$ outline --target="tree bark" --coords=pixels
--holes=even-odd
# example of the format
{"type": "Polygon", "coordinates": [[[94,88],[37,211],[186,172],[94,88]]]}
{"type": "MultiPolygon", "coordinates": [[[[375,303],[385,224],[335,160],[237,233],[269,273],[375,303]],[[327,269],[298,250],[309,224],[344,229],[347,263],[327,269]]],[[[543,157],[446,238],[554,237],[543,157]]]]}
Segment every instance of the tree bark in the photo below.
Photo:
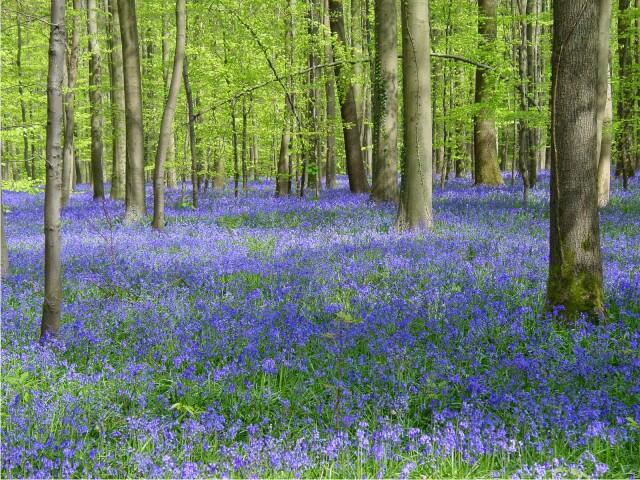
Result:
{"type": "Polygon", "coordinates": [[[620,125],[618,129],[617,141],[618,153],[616,173],[622,176],[624,189],[628,190],[628,180],[633,174],[632,156],[633,122],[633,107],[634,97],[632,49],[631,44],[633,27],[629,12],[631,0],[619,0],[618,27],[618,57],[619,71],[618,75],[619,89],[617,104],[618,121],[620,125]]]}
{"type": "MultiPolygon", "coordinates": [[[[326,120],[327,125],[326,144],[325,177],[326,189],[332,189],[336,187],[336,145],[335,130],[336,108],[336,93],[334,69],[332,67],[324,68],[325,74],[326,120]]],[[[325,45],[325,55],[326,63],[331,65],[334,61],[333,49],[329,40],[325,45]]],[[[325,0],[324,11],[324,24],[327,32],[330,28],[328,0],[325,0]]]]}
{"type": "Polygon", "coordinates": [[[91,161],[93,184],[93,199],[104,199],[103,145],[102,136],[103,123],[102,106],[101,79],[101,54],[98,39],[98,32],[96,0],[87,0],[88,22],[87,21],[88,43],[90,56],[89,65],[89,98],[91,117],[91,161]]]}
{"type": "Polygon", "coordinates": [[[376,0],[375,7],[375,22],[376,54],[374,68],[373,136],[374,142],[372,191],[371,195],[374,200],[385,202],[396,202],[398,198],[397,173],[398,167],[397,130],[397,19],[396,4],[395,0],[376,0]]]}
{"type": "Polygon", "coordinates": [[[51,0],[51,23],[49,45],[49,58],[47,84],[47,125],[46,148],[46,177],[44,207],[45,258],[44,265],[44,299],[41,326],[41,341],[58,335],[61,315],[62,277],[60,254],[61,246],[60,225],[62,182],[62,150],[61,142],[63,122],[63,94],[62,90],[66,44],[64,23],[65,15],[65,0],[51,0]]]}
{"type": "Polygon", "coordinates": [[[246,103],[246,98],[244,95],[242,98],[242,120],[241,133],[242,137],[241,152],[242,185],[243,192],[246,192],[248,190],[248,186],[247,182],[248,178],[247,163],[247,119],[248,115],[246,103]]]}
{"type": "MultiPolygon", "coordinates": [[[[165,224],[164,213],[164,192],[165,178],[164,167],[172,136],[172,128],[184,65],[186,37],[186,23],[185,0],[176,0],[176,33],[175,48],[171,81],[162,118],[155,162],[154,179],[154,205],[153,228],[157,230],[162,230],[165,224]]],[[[188,79],[186,68],[184,72],[185,79],[188,79]]],[[[190,112],[190,130],[192,124],[191,120],[192,112],[190,112]]]]}
{"type": "Polygon", "coordinates": [[[183,77],[188,110],[188,119],[189,135],[191,158],[192,201],[194,208],[199,208],[199,167],[195,128],[195,123],[196,119],[194,109],[192,92],[189,78],[188,67],[188,58],[185,54],[183,62],[183,77]]]}
{"type": "Polygon", "coordinates": [[[2,198],[2,190],[4,186],[5,173],[0,168],[0,279],[5,278],[8,276],[10,270],[9,265],[8,248],[5,231],[5,217],[2,198]]]}
{"type": "Polygon", "coordinates": [[[73,8],[76,13],[73,17],[71,43],[68,53],[67,60],[66,76],[67,80],[67,89],[64,95],[65,111],[63,156],[62,179],[62,195],[61,202],[63,208],[68,204],[73,184],[73,175],[75,151],[74,144],[75,122],[75,92],[78,70],[78,64],[80,37],[80,18],[77,13],[82,9],[82,0],[73,0],[73,8]]]}
{"type": "Polygon", "coordinates": [[[554,29],[552,53],[552,136],[550,226],[550,261],[547,293],[549,307],[557,310],[561,305],[561,315],[568,319],[574,319],[583,312],[595,320],[602,318],[604,313],[602,266],[597,198],[597,108],[598,56],[592,53],[598,51],[598,0],[575,2],[571,0],[553,0],[554,29]]]}
{"type": "Polygon", "coordinates": [[[598,58],[597,111],[597,151],[596,158],[598,158],[598,207],[603,208],[607,205],[609,200],[612,139],[611,127],[612,123],[612,104],[611,87],[609,79],[610,33],[612,0],[599,0],[599,25],[598,58]]]}
{"type": "Polygon", "coordinates": [[[404,128],[404,167],[402,171],[401,197],[397,222],[398,228],[402,230],[415,230],[431,228],[433,224],[432,207],[432,125],[429,4],[428,0],[404,0],[402,4],[402,28],[404,128]]]}
{"type": "MultiPolygon", "coordinates": [[[[291,169],[289,154],[289,150],[291,139],[291,118],[293,114],[291,93],[293,81],[292,77],[289,75],[287,79],[287,90],[285,93],[285,102],[283,128],[281,139],[280,152],[278,160],[276,178],[276,196],[291,195],[291,177],[290,173],[291,169]]],[[[285,49],[287,57],[287,66],[288,74],[292,72],[294,59],[294,35],[293,12],[294,4],[293,0],[289,0],[285,17],[285,49]]]]}
{"type": "MultiPolygon", "coordinates": [[[[335,68],[336,76],[340,80],[338,89],[340,94],[341,114],[343,125],[343,132],[345,147],[347,172],[351,193],[363,193],[369,190],[368,182],[365,173],[361,147],[358,114],[354,88],[351,82],[341,89],[340,85],[347,83],[347,78],[341,78],[342,67],[338,64],[335,68]]],[[[330,22],[331,31],[336,34],[338,43],[347,46],[343,14],[343,5],[342,0],[329,0],[330,22]]]]}
{"type": "MultiPolygon", "coordinates": [[[[475,181],[476,185],[484,184],[489,185],[503,185],[503,180],[498,163],[497,146],[497,136],[495,122],[495,112],[492,104],[495,94],[494,90],[488,83],[488,73],[484,68],[476,67],[475,88],[475,102],[479,109],[474,122],[475,181]]],[[[478,31],[482,38],[484,48],[488,56],[495,53],[495,43],[497,36],[497,0],[479,0],[479,8],[478,31]]]]}
{"type": "Polygon", "coordinates": [[[22,32],[21,13],[19,10],[16,14],[17,30],[17,50],[16,63],[18,82],[18,92],[20,100],[21,116],[23,131],[23,160],[27,177],[34,179],[34,172],[31,171],[29,149],[29,136],[27,126],[27,120],[26,103],[24,97],[24,88],[22,82],[22,32]]]}
{"type": "Polygon", "coordinates": [[[112,143],[112,170],[110,198],[120,200],[125,198],[126,162],[126,126],[122,48],[120,32],[120,25],[118,11],[118,0],[107,0],[110,17],[108,24],[110,55],[110,60],[109,64],[111,81],[110,99],[111,103],[112,143]]]}
{"type": "Polygon", "coordinates": [[[126,177],[125,210],[125,217],[127,221],[138,221],[146,214],[144,172],[144,142],[142,104],[141,79],[138,33],[135,6],[135,0],[118,0],[118,7],[123,55],[126,131],[127,156],[126,177]]]}

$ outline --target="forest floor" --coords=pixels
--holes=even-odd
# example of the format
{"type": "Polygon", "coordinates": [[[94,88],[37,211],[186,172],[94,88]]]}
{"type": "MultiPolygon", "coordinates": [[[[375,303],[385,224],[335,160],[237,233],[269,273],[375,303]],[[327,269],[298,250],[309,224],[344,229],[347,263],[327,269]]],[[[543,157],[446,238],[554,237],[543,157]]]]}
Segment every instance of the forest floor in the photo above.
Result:
{"type": "Polygon", "coordinates": [[[434,189],[435,230],[417,236],[394,231],[395,208],[371,204],[365,195],[350,195],[344,185],[318,199],[275,199],[271,183],[253,183],[248,194],[234,200],[232,191],[205,193],[197,211],[181,200],[180,191],[168,193],[168,224],[163,234],[152,231],[149,225],[123,225],[121,202],[93,202],[87,189],[74,195],[63,217],[64,295],[60,344],[44,347],[37,343],[43,295],[42,195],[5,192],[12,275],[2,284],[2,477],[195,477],[199,476],[320,477],[629,477],[640,472],[640,183],[636,178],[629,193],[615,187],[610,206],[601,212],[609,323],[597,326],[581,322],[566,329],[543,312],[548,252],[548,209],[546,180],[532,192],[531,205],[522,208],[519,187],[474,188],[468,179],[452,181],[445,190],[434,189]]]}

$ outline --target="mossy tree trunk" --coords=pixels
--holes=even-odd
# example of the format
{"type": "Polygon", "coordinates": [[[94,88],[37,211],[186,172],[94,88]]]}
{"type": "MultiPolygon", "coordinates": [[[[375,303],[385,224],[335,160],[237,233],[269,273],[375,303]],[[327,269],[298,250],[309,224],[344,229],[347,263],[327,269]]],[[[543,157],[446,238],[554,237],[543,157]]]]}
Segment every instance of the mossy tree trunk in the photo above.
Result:
{"type": "Polygon", "coordinates": [[[602,318],[604,313],[603,290],[603,278],[597,197],[597,110],[598,56],[592,53],[598,51],[599,11],[598,0],[575,2],[571,0],[553,0],[554,29],[552,55],[552,137],[550,221],[550,258],[547,294],[549,308],[560,309],[563,318],[574,319],[583,313],[596,320],[602,318]]]}

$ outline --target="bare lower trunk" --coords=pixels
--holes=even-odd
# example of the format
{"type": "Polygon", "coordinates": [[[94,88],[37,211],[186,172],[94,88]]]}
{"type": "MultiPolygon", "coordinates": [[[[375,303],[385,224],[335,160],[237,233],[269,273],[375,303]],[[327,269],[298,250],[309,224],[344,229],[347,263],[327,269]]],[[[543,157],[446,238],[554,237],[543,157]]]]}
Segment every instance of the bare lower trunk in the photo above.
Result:
{"type": "Polygon", "coordinates": [[[599,0],[599,28],[598,51],[598,73],[597,96],[597,149],[596,158],[598,158],[598,205],[601,209],[606,206],[609,200],[612,140],[611,126],[612,122],[612,95],[609,77],[610,37],[611,13],[612,8],[611,0],[599,0]]]}
{"type": "Polygon", "coordinates": [[[432,206],[432,123],[429,12],[428,0],[405,0],[402,4],[402,29],[404,124],[404,167],[402,171],[401,195],[397,224],[399,229],[415,230],[433,227],[432,206]]]}
{"type": "Polygon", "coordinates": [[[46,173],[44,219],[45,245],[44,280],[44,298],[41,328],[41,339],[58,336],[61,314],[62,275],[60,254],[61,250],[60,225],[62,182],[62,151],[61,144],[63,121],[63,95],[62,88],[66,45],[64,24],[65,12],[65,0],[51,0],[51,21],[49,47],[49,60],[47,86],[47,129],[46,152],[46,173]]]}
{"type": "Polygon", "coordinates": [[[64,95],[65,109],[64,135],[62,181],[62,195],[61,202],[63,208],[67,205],[73,185],[74,153],[75,111],[75,91],[77,78],[80,34],[80,18],[78,14],[82,6],[81,0],[73,0],[73,8],[76,13],[73,17],[73,30],[71,38],[71,44],[68,51],[66,72],[67,84],[67,89],[64,95]]]}
{"type": "Polygon", "coordinates": [[[195,123],[196,119],[194,111],[193,100],[188,71],[188,59],[185,55],[183,65],[183,75],[186,98],[187,98],[189,135],[191,156],[191,169],[192,191],[192,202],[194,208],[199,208],[199,167],[195,128],[195,123]]]}
{"type": "MultiPolygon", "coordinates": [[[[495,113],[492,104],[494,100],[495,93],[487,80],[489,73],[483,68],[477,66],[475,82],[475,103],[480,106],[480,110],[474,121],[475,184],[502,185],[503,181],[498,162],[495,119],[495,113]]],[[[479,0],[479,17],[478,26],[479,34],[482,36],[487,55],[495,54],[495,43],[497,35],[497,0],[479,0]]]]}
{"type": "Polygon", "coordinates": [[[102,106],[101,79],[101,54],[98,39],[98,32],[96,0],[87,0],[88,20],[89,51],[90,55],[89,66],[89,99],[91,115],[91,161],[93,185],[93,199],[104,199],[103,147],[102,134],[103,125],[102,106]]]}
{"type": "MultiPolygon", "coordinates": [[[[327,124],[326,145],[325,179],[327,189],[331,189],[336,187],[336,144],[335,131],[336,109],[335,77],[333,68],[329,67],[324,69],[326,77],[325,91],[326,101],[326,120],[327,124]]],[[[334,59],[333,50],[331,43],[327,41],[325,48],[325,60],[327,64],[333,63],[334,59]]],[[[325,1],[324,24],[327,31],[330,27],[328,2],[325,1]]]]}
{"type": "MultiPolygon", "coordinates": [[[[345,91],[339,94],[345,147],[347,172],[350,189],[353,193],[360,193],[367,192],[369,188],[365,172],[361,147],[357,105],[355,95],[354,85],[341,78],[342,67],[338,65],[335,68],[337,78],[341,80],[338,85],[349,83],[344,87],[345,91]]],[[[347,45],[343,14],[343,5],[342,0],[329,0],[330,18],[331,31],[336,33],[338,42],[343,46],[347,45]]]]}
{"type": "Polygon", "coordinates": [[[142,104],[141,79],[138,34],[135,7],[135,0],[119,0],[118,5],[123,55],[124,86],[125,100],[126,132],[127,155],[126,178],[125,215],[127,221],[138,221],[146,214],[144,174],[144,142],[142,104]]]}
{"type": "Polygon", "coordinates": [[[126,128],[125,109],[123,64],[119,17],[118,12],[118,0],[107,0],[109,4],[109,12],[112,18],[109,25],[110,41],[110,51],[111,101],[112,145],[112,171],[110,195],[111,199],[125,199],[126,163],[126,128]]]}
{"type": "MultiPolygon", "coordinates": [[[[164,167],[172,136],[172,126],[174,118],[185,56],[186,30],[186,23],[185,0],[176,0],[176,44],[170,86],[162,119],[155,162],[154,179],[154,205],[153,228],[159,230],[164,229],[164,186],[165,180],[164,167]]],[[[183,75],[187,78],[186,68],[183,75]]],[[[190,111],[190,125],[192,114],[190,111]]]]}
{"type": "Polygon", "coordinates": [[[574,319],[583,312],[595,320],[602,318],[604,312],[603,279],[597,198],[597,103],[598,57],[592,53],[598,51],[598,1],[589,1],[585,3],[553,0],[554,27],[552,71],[552,133],[550,227],[550,261],[547,293],[549,307],[560,311],[564,318],[574,319]]]}
{"type": "Polygon", "coordinates": [[[374,66],[374,92],[373,113],[374,127],[373,176],[371,197],[375,200],[386,202],[395,202],[398,198],[397,175],[398,152],[397,145],[397,17],[395,0],[377,0],[375,5],[376,9],[376,60],[374,66]]]}

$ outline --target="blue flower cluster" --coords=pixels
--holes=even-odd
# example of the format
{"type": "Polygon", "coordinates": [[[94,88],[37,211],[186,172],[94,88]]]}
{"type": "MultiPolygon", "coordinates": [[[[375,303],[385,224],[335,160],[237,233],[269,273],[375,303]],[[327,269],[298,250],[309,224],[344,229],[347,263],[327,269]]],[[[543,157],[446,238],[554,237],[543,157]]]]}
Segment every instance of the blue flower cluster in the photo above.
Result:
{"type": "Polygon", "coordinates": [[[271,184],[255,183],[250,194],[237,200],[229,193],[207,192],[198,211],[186,207],[178,192],[168,193],[168,225],[162,234],[145,225],[123,225],[121,203],[92,201],[88,190],[75,194],[63,216],[64,297],[61,336],[57,343],[41,347],[37,342],[43,292],[42,196],[6,192],[7,230],[13,274],[2,283],[2,477],[17,477],[356,477],[484,476],[515,477],[634,476],[640,470],[640,185],[634,183],[629,192],[615,191],[610,205],[602,213],[606,290],[610,322],[597,326],[581,321],[567,329],[543,311],[548,257],[548,199],[544,186],[532,192],[531,204],[523,209],[517,189],[471,187],[468,180],[457,180],[434,195],[435,229],[421,234],[399,233],[393,228],[395,209],[370,203],[367,196],[349,194],[343,185],[319,199],[273,198],[271,184]]]}

